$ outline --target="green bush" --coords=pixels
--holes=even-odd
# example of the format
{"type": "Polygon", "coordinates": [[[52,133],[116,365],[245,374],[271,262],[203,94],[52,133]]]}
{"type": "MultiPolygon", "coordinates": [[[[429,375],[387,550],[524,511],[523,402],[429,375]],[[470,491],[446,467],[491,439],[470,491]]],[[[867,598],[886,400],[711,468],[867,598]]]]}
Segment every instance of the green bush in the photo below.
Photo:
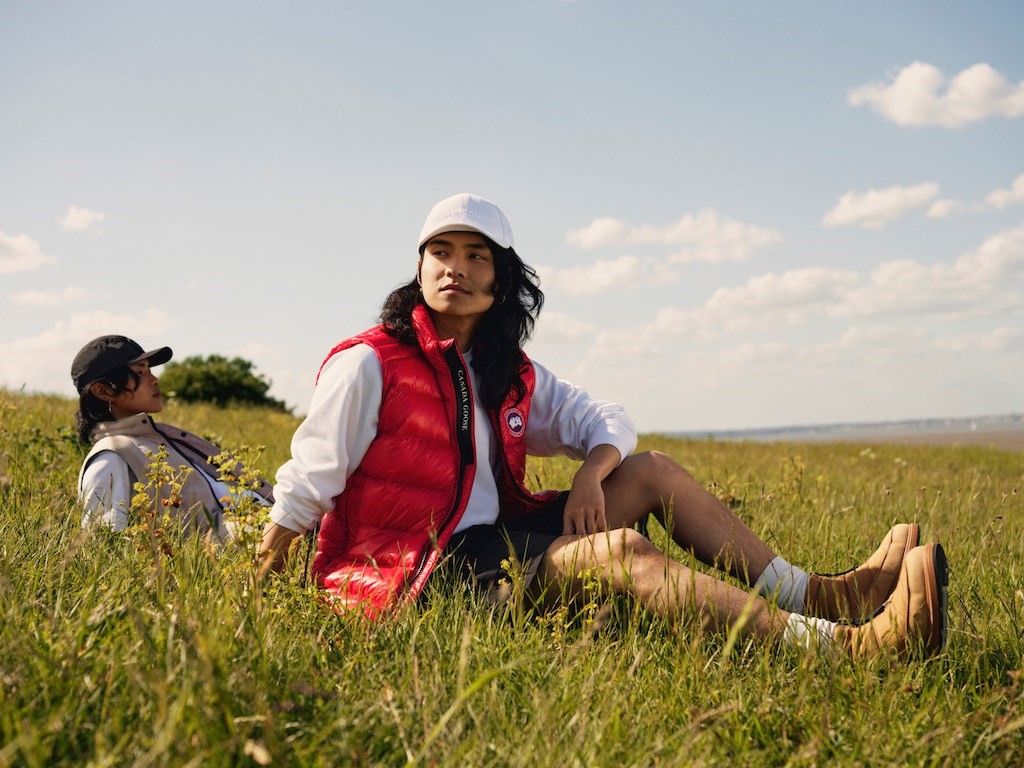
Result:
{"type": "Polygon", "coordinates": [[[255,372],[253,363],[239,357],[229,359],[220,355],[190,356],[181,361],[167,364],[160,376],[162,389],[184,402],[209,402],[221,406],[233,404],[266,406],[287,413],[292,411],[284,402],[273,398],[267,394],[272,383],[262,375],[255,372]]]}

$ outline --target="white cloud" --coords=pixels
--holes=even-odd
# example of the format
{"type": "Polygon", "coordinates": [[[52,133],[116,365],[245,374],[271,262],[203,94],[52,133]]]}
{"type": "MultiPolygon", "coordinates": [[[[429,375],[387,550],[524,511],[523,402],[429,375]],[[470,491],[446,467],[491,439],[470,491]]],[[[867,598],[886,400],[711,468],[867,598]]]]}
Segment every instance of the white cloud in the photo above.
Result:
{"type": "Polygon", "coordinates": [[[952,199],[940,199],[933,202],[926,212],[926,216],[930,218],[945,218],[964,209],[963,203],[952,199]]]}
{"type": "Polygon", "coordinates": [[[13,272],[25,272],[30,271],[46,264],[55,264],[57,260],[41,252],[37,242],[25,234],[10,234],[0,231],[0,274],[9,274],[13,272]]]}
{"type": "Polygon", "coordinates": [[[624,255],[615,259],[601,260],[586,265],[561,269],[545,266],[536,267],[541,279],[541,287],[546,291],[561,291],[569,295],[592,295],[629,290],[640,286],[675,282],[679,278],[674,272],[654,259],[641,259],[632,255],[624,255]]]}
{"type": "Polygon", "coordinates": [[[784,342],[744,342],[730,348],[721,349],[718,360],[721,364],[749,370],[754,367],[762,368],[776,366],[779,362],[791,357],[794,353],[792,346],[784,342]]]}
{"type": "Polygon", "coordinates": [[[590,323],[582,321],[560,312],[544,310],[539,321],[534,341],[547,344],[572,343],[582,341],[596,334],[598,330],[596,326],[590,323]]]}
{"type": "Polygon", "coordinates": [[[50,306],[67,302],[78,301],[89,297],[88,293],[82,289],[75,287],[69,286],[59,290],[35,291],[28,291],[12,294],[10,298],[15,303],[32,306],[50,306]]]}
{"type": "Polygon", "coordinates": [[[0,231],[0,275],[33,270],[43,265],[55,263],[55,259],[42,253],[38,243],[31,238],[23,234],[11,236],[0,231]]]}
{"type": "Polygon", "coordinates": [[[984,201],[967,203],[951,199],[938,199],[933,202],[925,214],[930,218],[945,218],[953,214],[967,211],[972,212],[979,212],[990,208],[1003,209],[1013,204],[1024,203],[1024,174],[1022,174],[1013,181],[1009,189],[997,189],[988,194],[984,201]]]}
{"type": "Polygon", "coordinates": [[[683,244],[689,247],[669,257],[671,262],[682,263],[693,261],[720,262],[748,259],[755,250],[781,240],[781,234],[775,230],[747,224],[721,216],[710,210],[702,210],[695,216],[686,215],[667,230],[666,242],[683,244]]]}
{"type": "Polygon", "coordinates": [[[902,321],[885,325],[851,325],[820,341],[771,338],[750,334],[706,340],[686,332],[674,338],[660,337],[655,344],[639,344],[634,329],[621,335],[634,341],[618,347],[597,336],[583,366],[573,372],[574,380],[596,396],[623,402],[642,431],[705,428],[728,428],[891,419],[1012,411],[1019,406],[1019,372],[1024,346],[1024,329],[1005,325],[968,333],[950,333],[926,322],[918,324],[902,321]]]}
{"type": "Polygon", "coordinates": [[[567,242],[586,249],[617,245],[655,244],[687,247],[670,255],[663,261],[653,257],[643,258],[631,254],[598,261],[587,265],[560,269],[548,266],[538,266],[544,290],[558,290],[571,295],[593,295],[651,285],[661,285],[677,282],[680,276],[671,265],[697,261],[715,262],[748,259],[755,249],[782,239],[778,232],[729,219],[709,210],[703,210],[695,215],[687,214],[674,223],[660,227],[646,226],[630,226],[616,219],[595,219],[588,227],[568,233],[567,242]]]}
{"type": "Polygon", "coordinates": [[[965,334],[939,338],[934,342],[935,347],[949,353],[959,354],[980,351],[994,353],[1019,352],[1024,351],[1024,328],[1001,326],[986,332],[965,334]]]}
{"type": "Polygon", "coordinates": [[[695,261],[717,262],[731,260],[745,260],[757,249],[781,240],[781,235],[777,231],[733,220],[709,209],[704,209],[695,214],[686,214],[675,222],[661,226],[641,225],[628,225],[620,220],[612,218],[598,218],[585,228],[569,232],[565,238],[568,243],[586,249],[611,246],[654,244],[686,247],[669,258],[676,263],[695,261]]]}
{"type": "Polygon", "coordinates": [[[902,325],[872,325],[866,326],[852,325],[845,328],[837,338],[816,346],[808,355],[820,364],[831,364],[842,362],[853,365],[871,364],[875,366],[882,362],[890,364],[907,356],[910,350],[921,350],[927,346],[929,337],[927,333],[921,329],[902,325]]]}
{"type": "Polygon", "coordinates": [[[1019,374],[1024,335],[1021,329],[1004,326],[965,334],[947,333],[926,323],[918,326],[903,322],[880,326],[852,326],[819,343],[743,337],[704,344],[687,339],[686,344],[660,345],[657,354],[620,359],[620,366],[600,365],[600,356],[583,373],[590,393],[624,402],[641,430],[734,428],[1010,412],[1019,408],[1019,374]],[[636,382],[646,384],[639,393],[636,382]]]}
{"type": "Polygon", "coordinates": [[[812,316],[826,313],[858,285],[859,277],[852,272],[822,268],[809,268],[756,276],[739,286],[721,288],[715,291],[704,304],[697,308],[664,307],[657,311],[653,319],[637,327],[604,331],[599,334],[597,346],[604,353],[631,354],[659,348],[669,338],[682,338],[701,343],[712,342],[733,333],[755,331],[770,328],[777,329],[805,324],[812,316]]]}
{"type": "Polygon", "coordinates": [[[0,342],[0,385],[17,390],[23,386],[30,391],[69,393],[73,391],[69,372],[72,359],[83,344],[98,336],[113,333],[122,333],[134,338],[144,346],[164,343],[161,338],[173,324],[168,315],[161,311],[150,309],[140,315],[115,313],[104,310],[74,313],[41,333],[17,339],[0,342]]]}
{"type": "Polygon", "coordinates": [[[724,315],[747,312],[760,317],[764,311],[790,311],[830,305],[837,300],[859,280],[854,272],[822,268],[804,268],[778,274],[768,273],[753,277],[744,286],[717,289],[704,306],[705,310],[724,315]]]}
{"type": "Polygon", "coordinates": [[[1016,228],[1004,230],[988,238],[974,251],[959,257],[953,265],[953,269],[966,283],[981,282],[995,285],[1021,276],[1024,272],[1024,225],[1016,228]]]}
{"type": "Polygon", "coordinates": [[[1016,117],[1024,114],[1024,82],[1013,85],[1000,73],[987,64],[978,63],[960,72],[949,82],[945,92],[941,92],[947,81],[940,70],[931,64],[916,61],[900,70],[889,83],[873,83],[851,90],[847,99],[852,106],[868,105],[891,121],[903,126],[920,126],[935,125],[947,127],[960,127],[972,122],[979,122],[994,116],[1016,117]]]}
{"type": "MultiPolygon", "coordinates": [[[[990,316],[1006,310],[1024,312],[1024,298],[1010,284],[1024,275],[1024,226],[994,234],[976,249],[950,262],[930,265],[910,260],[894,260],[877,265],[866,277],[845,269],[809,268],[757,275],[741,285],[719,288],[699,307],[661,307],[649,321],[629,328],[615,328],[588,333],[594,340],[585,357],[593,361],[658,354],[668,340],[686,339],[687,344],[720,344],[732,334],[755,335],[762,332],[805,327],[814,322],[916,315],[937,317],[990,316]]],[[[856,332],[891,335],[891,331],[861,330],[856,332]]]]}
{"type": "MultiPolygon", "coordinates": [[[[973,332],[949,333],[929,326],[900,324],[887,325],[849,326],[835,339],[803,350],[805,367],[834,373],[844,368],[849,374],[849,385],[853,385],[856,376],[870,382],[874,388],[900,382],[892,391],[911,405],[914,397],[924,389],[957,389],[957,379],[970,378],[982,384],[979,393],[987,389],[983,382],[1007,378],[1008,373],[1019,366],[1019,355],[1024,343],[1024,329],[1001,326],[973,332]]],[[[848,386],[842,391],[851,393],[856,386],[848,386]]]]}
{"type": "Polygon", "coordinates": [[[566,237],[566,243],[588,250],[604,246],[620,244],[628,240],[628,232],[625,223],[617,219],[611,218],[599,218],[594,220],[585,228],[569,232],[566,237]]]}
{"type": "Polygon", "coordinates": [[[940,188],[937,183],[930,182],[908,187],[896,186],[878,190],[873,189],[863,193],[850,191],[842,196],[836,206],[823,217],[822,224],[826,226],[834,226],[848,224],[860,224],[863,228],[877,229],[883,227],[886,222],[900,217],[913,210],[926,204],[939,194],[940,188]]]}
{"type": "Polygon", "coordinates": [[[74,206],[70,206],[66,214],[57,220],[60,226],[67,231],[90,231],[94,232],[98,231],[98,227],[94,226],[103,222],[107,214],[86,208],[81,208],[74,206]]]}
{"type": "Polygon", "coordinates": [[[944,315],[987,314],[1020,304],[1020,297],[1008,289],[1008,283],[1024,274],[1024,226],[995,234],[986,240],[974,251],[964,254],[951,263],[929,265],[910,260],[899,260],[882,263],[872,270],[868,283],[847,293],[842,304],[831,311],[835,316],[880,316],[930,313],[944,315]]]}
{"type": "Polygon", "coordinates": [[[1002,189],[996,190],[989,194],[986,200],[991,206],[998,209],[1002,209],[1013,203],[1020,203],[1024,202],[1024,173],[1015,179],[1012,184],[1010,189],[1002,189]]]}
{"type": "Polygon", "coordinates": [[[700,306],[664,306],[639,324],[601,329],[563,316],[545,315],[539,334],[547,342],[560,333],[566,345],[541,348],[561,372],[596,396],[624,402],[642,430],[852,421],[1012,411],[1019,403],[1020,366],[1024,356],[1024,225],[993,234],[970,251],[936,264],[909,260],[887,261],[864,273],[819,267],[756,275],[740,285],[718,288],[700,306]],[[968,331],[950,324],[963,316],[972,318],[968,331]]]}

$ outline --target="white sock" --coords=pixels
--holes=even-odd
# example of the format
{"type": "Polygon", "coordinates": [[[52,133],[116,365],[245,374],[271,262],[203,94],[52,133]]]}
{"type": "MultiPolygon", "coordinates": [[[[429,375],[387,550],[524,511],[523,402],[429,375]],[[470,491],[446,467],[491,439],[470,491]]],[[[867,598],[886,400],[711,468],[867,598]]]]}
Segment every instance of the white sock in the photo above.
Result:
{"type": "Polygon", "coordinates": [[[783,638],[783,642],[801,648],[820,651],[829,654],[833,651],[835,622],[820,618],[804,616],[796,613],[791,613],[789,617],[783,638]]]}
{"type": "Polygon", "coordinates": [[[780,556],[776,556],[768,565],[755,583],[754,587],[762,597],[775,595],[778,606],[790,612],[803,613],[804,603],[809,578],[807,572],[790,564],[780,556]]]}

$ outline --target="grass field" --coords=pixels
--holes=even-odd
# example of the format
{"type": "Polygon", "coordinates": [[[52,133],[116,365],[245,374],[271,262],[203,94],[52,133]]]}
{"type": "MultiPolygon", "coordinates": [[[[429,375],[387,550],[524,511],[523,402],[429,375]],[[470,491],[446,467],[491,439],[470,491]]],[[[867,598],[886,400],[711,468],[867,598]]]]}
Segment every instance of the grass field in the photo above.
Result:
{"type": "MultiPolygon", "coordinates": [[[[590,604],[578,615],[531,616],[518,602],[499,609],[452,583],[432,582],[425,600],[378,625],[327,611],[304,581],[301,552],[281,579],[256,584],[249,541],[217,550],[138,527],[123,534],[82,533],[74,490],[83,451],[73,440],[71,400],[0,391],[0,766],[442,765],[547,766],[791,765],[1022,765],[1024,755],[1024,453],[973,447],[723,443],[644,437],[640,448],[667,451],[736,510],[746,523],[792,561],[818,571],[841,571],[868,555],[894,521],[919,522],[925,540],[941,540],[951,561],[950,636],[946,652],[927,661],[898,666],[817,659],[789,649],[707,634],[694,624],[671,625],[621,600],[590,604]]],[[[286,457],[295,420],[285,414],[171,405],[161,417],[232,447],[265,445],[257,465],[269,477],[286,457]]],[[[547,487],[567,486],[573,465],[565,459],[531,462],[530,484],[547,487]]],[[[664,545],[664,533],[652,524],[651,537],[664,545]]]]}

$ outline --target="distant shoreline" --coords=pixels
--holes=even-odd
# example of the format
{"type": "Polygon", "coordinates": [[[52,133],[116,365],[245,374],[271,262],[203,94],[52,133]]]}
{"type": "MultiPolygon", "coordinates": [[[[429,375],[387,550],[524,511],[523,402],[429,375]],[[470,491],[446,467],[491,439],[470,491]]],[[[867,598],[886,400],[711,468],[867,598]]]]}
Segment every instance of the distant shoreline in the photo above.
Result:
{"type": "Polygon", "coordinates": [[[760,442],[832,442],[952,446],[979,446],[1024,452],[1024,413],[1011,415],[948,419],[931,419],[855,424],[837,424],[771,428],[747,430],[695,431],[673,433],[673,436],[692,439],[741,440],[760,442]]]}

